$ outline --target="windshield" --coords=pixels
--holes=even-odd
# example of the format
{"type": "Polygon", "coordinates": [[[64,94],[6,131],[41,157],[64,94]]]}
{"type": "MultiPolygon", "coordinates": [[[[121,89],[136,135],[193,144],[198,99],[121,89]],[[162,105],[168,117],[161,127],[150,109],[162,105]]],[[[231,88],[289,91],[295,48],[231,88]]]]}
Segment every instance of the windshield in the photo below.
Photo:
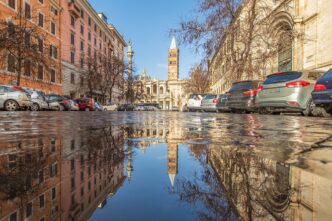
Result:
{"type": "Polygon", "coordinates": [[[229,90],[231,91],[244,90],[248,90],[252,89],[254,84],[252,84],[254,83],[250,81],[248,82],[244,82],[234,83],[231,89],[229,90]]]}
{"type": "Polygon", "coordinates": [[[217,98],[217,95],[207,95],[203,98],[206,99],[213,99],[217,98]]]}
{"type": "Polygon", "coordinates": [[[326,73],[324,74],[323,78],[332,78],[332,69],[330,70],[326,73]]]}
{"type": "Polygon", "coordinates": [[[268,76],[264,83],[264,85],[279,83],[281,83],[295,80],[301,77],[302,75],[302,73],[300,72],[283,72],[285,73],[281,73],[270,75],[268,76]]]}

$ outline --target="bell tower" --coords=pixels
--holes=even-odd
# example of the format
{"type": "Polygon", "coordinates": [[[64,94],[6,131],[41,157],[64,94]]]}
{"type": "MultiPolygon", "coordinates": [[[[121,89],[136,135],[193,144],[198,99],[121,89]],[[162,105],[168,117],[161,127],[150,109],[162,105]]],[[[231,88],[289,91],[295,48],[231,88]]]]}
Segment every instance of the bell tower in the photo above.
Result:
{"type": "Polygon", "coordinates": [[[168,80],[179,80],[179,50],[177,47],[175,38],[173,37],[168,53],[168,80]]]}

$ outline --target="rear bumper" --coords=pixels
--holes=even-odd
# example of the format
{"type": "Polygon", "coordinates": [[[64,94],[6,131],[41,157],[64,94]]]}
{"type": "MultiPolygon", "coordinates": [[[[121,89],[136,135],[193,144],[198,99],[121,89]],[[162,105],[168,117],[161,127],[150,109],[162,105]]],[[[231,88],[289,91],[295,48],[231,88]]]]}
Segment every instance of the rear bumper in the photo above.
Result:
{"type": "Polygon", "coordinates": [[[202,105],[201,108],[201,110],[208,111],[217,111],[217,106],[215,105],[202,105]]]}
{"type": "Polygon", "coordinates": [[[231,100],[227,101],[226,106],[230,109],[244,110],[251,111],[255,111],[257,108],[256,99],[252,98],[249,98],[249,99],[238,101],[233,101],[231,100]]]}
{"type": "Polygon", "coordinates": [[[317,106],[332,107],[332,90],[328,90],[330,91],[326,91],[312,92],[312,95],[313,101],[317,106]]]}
{"type": "Polygon", "coordinates": [[[202,107],[200,106],[188,106],[187,109],[190,110],[202,110],[202,107]]]}
{"type": "Polygon", "coordinates": [[[271,110],[280,111],[288,111],[297,112],[302,111],[306,109],[306,105],[305,107],[301,107],[300,105],[294,104],[290,104],[286,101],[260,101],[256,104],[258,104],[258,108],[266,108],[271,110]]]}

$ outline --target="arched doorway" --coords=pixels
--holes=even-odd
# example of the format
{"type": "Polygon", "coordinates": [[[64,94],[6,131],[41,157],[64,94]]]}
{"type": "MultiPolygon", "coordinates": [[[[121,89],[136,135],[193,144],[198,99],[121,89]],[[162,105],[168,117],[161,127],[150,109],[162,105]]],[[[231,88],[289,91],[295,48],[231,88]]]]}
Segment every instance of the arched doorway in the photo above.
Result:
{"type": "Polygon", "coordinates": [[[157,85],[153,85],[153,94],[157,94],[157,85]]]}

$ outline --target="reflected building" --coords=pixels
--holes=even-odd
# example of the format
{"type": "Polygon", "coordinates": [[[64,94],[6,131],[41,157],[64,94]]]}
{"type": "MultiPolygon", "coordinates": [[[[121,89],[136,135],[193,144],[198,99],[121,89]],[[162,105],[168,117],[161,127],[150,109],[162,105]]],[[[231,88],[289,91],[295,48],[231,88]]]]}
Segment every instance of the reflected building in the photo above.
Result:
{"type": "Polygon", "coordinates": [[[168,173],[172,188],[173,187],[174,187],[175,180],[176,176],[178,173],[178,145],[173,143],[169,143],[168,146],[168,173]]]}
{"type": "Polygon", "coordinates": [[[1,149],[0,152],[0,220],[8,220],[12,221],[25,220],[37,221],[56,220],[60,220],[61,208],[60,191],[61,193],[61,173],[60,169],[61,157],[61,145],[62,139],[58,136],[50,137],[42,137],[31,138],[16,142],[8,143],[0,142],[1,149]]]}
{"type": "Polygon", "coordinates": [[[244,150],[234,149],[225,149],[215,146],[210,146],[208,153],[209,164],[210,164],[218,177],[219,182],[227,197],[231,204],[237,211],[242,220],[330,220],[332,213],[329,207],[332,203],[332,181],[297,167],[255,156],[244,150]]]}

